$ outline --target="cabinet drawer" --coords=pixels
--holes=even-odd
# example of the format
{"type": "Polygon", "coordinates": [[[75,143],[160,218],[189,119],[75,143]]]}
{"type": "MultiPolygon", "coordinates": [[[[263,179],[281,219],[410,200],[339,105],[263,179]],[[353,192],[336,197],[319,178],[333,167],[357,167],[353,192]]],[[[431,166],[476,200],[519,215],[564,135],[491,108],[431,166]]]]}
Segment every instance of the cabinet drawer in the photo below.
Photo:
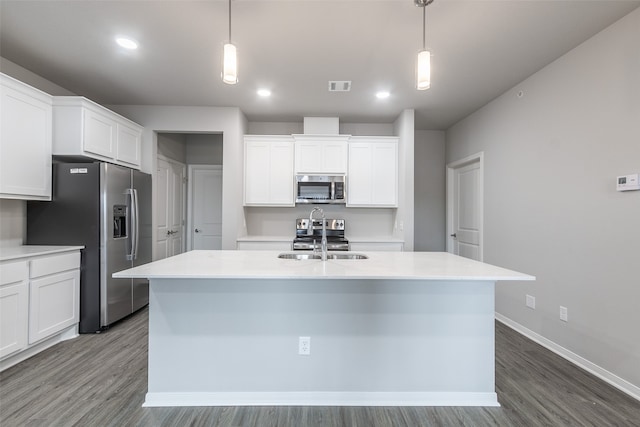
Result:
{"type": "Polygon", "coordinates": [[[79,268],[80,264],[80,252],[73,252],[36,259],[31,261],[31,272],[30,277],[33,278],[79,268]]]}
{"type": "Polygon", "coordinates": [[[16,262],[0,265],[0,285],[6,285],[22,281],[28,279],[28,270],[26,261],[19,261],[21,262],[16,262]]]}

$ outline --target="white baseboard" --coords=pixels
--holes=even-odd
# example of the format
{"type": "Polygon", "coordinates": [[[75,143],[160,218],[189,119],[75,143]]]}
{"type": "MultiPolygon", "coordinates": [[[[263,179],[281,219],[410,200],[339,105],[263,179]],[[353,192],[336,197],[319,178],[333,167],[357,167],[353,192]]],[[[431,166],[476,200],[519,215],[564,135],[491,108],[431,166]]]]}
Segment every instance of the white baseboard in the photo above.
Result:
{"type": "Polygon", "coordinates": [[[496,312],[494,317],[500,322],[546,348],[601,379],[632,397],[640,401],[640,388],[582,357],[559,345],[537,333],[510,319],[496,312]]]}
{"type": "Polygon", "coordinates": [[[143,407],[192,406],[486,406],[498,407],[497,394],[493,392],[480,393],[476,392],[195,392],[175,393],[151,392],[146,394],[146,398],[143,407]]]}
{"type": "Polygon", "coordinates": [[[74,324],[59,332],[54,335],[32,345],[30,345],[23,350],[11,355],[0,361],[0,372],[1,372],[57,344],[63,341],[78,337],[78,325],[74,324]]]}

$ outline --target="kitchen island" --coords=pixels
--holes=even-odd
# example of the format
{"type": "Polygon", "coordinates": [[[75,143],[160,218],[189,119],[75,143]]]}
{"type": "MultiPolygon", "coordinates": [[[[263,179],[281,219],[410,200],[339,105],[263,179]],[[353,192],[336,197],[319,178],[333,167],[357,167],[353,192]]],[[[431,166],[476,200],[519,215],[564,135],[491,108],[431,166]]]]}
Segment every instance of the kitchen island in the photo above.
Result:
{"type": "Polygon", "coordinates": [[[464,406],[498,406],[494,375],[494,297],[496,281],[535,280],[531,276],[445,253],[427,252],[367,252],[368,259],[348,260],[303,260],[279,259],[277,251],[193,251],[117,273],[113,277],[149,278],[150,282],[148,391],[144,406],[326,405],[371,406],[377,405],[464,406]],[[309,337],[309,344],[300,345],[300,337],[309,337]]]}

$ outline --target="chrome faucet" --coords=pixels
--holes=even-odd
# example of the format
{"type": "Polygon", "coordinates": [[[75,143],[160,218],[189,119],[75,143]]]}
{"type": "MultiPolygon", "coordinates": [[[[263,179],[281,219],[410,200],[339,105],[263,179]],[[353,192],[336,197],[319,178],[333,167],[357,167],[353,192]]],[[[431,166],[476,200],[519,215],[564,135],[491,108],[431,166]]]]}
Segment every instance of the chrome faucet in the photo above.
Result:
{"type": "MultiPolygon", "coordinates": [[[[321,213],[322,227],[322,238],[321,243],[322,257],[322,261],[327,261],[327,247],[326,228],[326,224],[324,210],[316,206],[311,212],[309,218],[309,222],[307,231],[307,235],[313,235],[313,216],[314,212],[318,211],[321,213]]],[[[315,249],[315,241],[314,243],[314,251],[315,249]]]]}

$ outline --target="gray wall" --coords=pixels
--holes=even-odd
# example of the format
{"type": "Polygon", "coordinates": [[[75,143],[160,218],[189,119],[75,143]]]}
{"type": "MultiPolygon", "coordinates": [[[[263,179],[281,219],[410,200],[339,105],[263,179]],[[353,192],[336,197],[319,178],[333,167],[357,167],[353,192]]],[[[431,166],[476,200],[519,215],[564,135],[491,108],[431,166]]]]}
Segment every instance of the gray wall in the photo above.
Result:
{"type": "Polygon", "coordinates": [[[415,236],[414,251],[446,251],[445,235],[446,221],[446,198],[445,138],[445,133],[441,131],[415,131],[414,191],[415,227],[414,232],[415,236]]]}
{"type": "Polygon", "coordinates": [[[186,134],[186,164],[215,165],[223,165],[223,138],[222,134],[186,134]]]}
{"type": "Polygon", "coordinates": [[[640,8],[633,12],[540,71],[447,131],[447,161],[451,162],[477,152],[484,151],[485,177],[485,262],[536,275],[537,282],[499,283],[496,296],[497,312],[595,365],[633,385],[629,387],[640,396],[640,297],[640,191],[621,193],[615,191],[616,176],[640,171],[640,8]],[[536,296],[536,310],[525,308],[525,294],[536,296]],[[568,323],[559,320],[560,305],[568,307],[568,323]]]}
{"type": "Polygon", "coordinates": [[[186,138],[184,134],[176,133],[157,133],[157,150],[158,154],[181,163],[186,163],[186,138]]]}

